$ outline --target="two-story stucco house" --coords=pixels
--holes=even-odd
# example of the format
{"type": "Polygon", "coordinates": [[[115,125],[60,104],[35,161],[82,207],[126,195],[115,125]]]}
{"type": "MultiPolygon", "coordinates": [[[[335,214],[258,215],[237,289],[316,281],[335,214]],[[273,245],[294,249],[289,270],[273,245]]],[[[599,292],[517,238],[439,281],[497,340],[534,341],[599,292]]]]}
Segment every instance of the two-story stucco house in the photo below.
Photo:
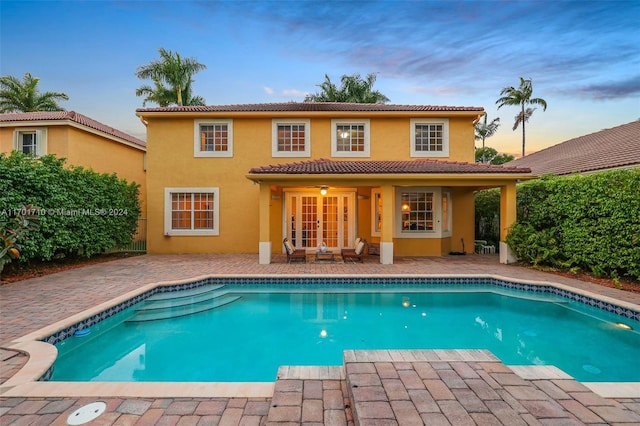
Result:
{"type": "Polygon", "coordinates": [[[67,158],[67,165],[81,166],[100,173],[116,173],[118,177],[137,183],[140,187],[141,210],[144,217],[146,209],[146,175],[145,168],[146,142],[76,112],[72,111],[55,111],[51,112],[35,112],[0,114],[0,152],[8,153],[14,150],[38,156],[54,154],[59,158],[67,158]]]}
{"type": "Polygon", "coordinates": [[[315,251],[323,242],[333,251],[352,246],[355,238],[359,237],[380,246],[380,263],[391,264],[394,256],[438,256],[461,250],[463,239],[469,252],[473,251],[474,229],[474,191],[492,187],[502,187],[502,233],[516,218],[516,181],[533,177],[528,169],[474,164],[474,124],[484,112],[480,107],[466,107],[331,103],[275,103],[138,109],[137,114],[147,126],[148,248],[149,253],[259,253],[260,263],[270,263],[272,254],[284,251],[282,241],[286,236],[296,248],[315,251]]]}

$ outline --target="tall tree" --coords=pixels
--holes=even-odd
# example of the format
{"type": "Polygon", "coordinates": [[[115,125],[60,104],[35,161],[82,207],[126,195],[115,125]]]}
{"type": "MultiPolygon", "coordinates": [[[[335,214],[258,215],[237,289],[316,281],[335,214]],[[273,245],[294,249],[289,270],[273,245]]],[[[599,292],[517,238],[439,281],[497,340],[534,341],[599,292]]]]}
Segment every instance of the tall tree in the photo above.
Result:
{"type": "Polygon", "coordinates": [[[507,154],[499,154],[494,148],[488,147],[481,148],[476,148],[475,155],[476,163],[484,162],[485,164],[500,165],[514,160],[514,156],[507,154]]]}
{"type": "Polygon", "coordinates": [[[486,112],[484,114],[483,121],[479,121],[475,126],[475,140],[477,141],[482,140],[482,164],[486,163],[484,153],[485,155],[485,139],[494,135],[500,125],[500,118],[494,118],[489,124],[486,112]]]}
{"type": "Polygon", "coordinates": [[[136,90],[136,96],[146,96],[145,101],[155,102],[162,106],[167,106],[173,104],[180,105],[204,105],[204,99],[199,96],[192,96],[191,89],[193,75],[202,70],[206,69],[206,65],[200,63],[194,58],[184,58],[177,52],[159,48],[160,60],[153,61],[149,64],[138,67],[135,75],[141,79],[151,79],[154,83],[154,87],[146,85],[136,90]],[[170,99],[168,92],[173,94],[170,99]]]}
{"type": "Polygon", "coordinates": [[[65,110],[56,103],[60,100],[67,100],[70,98],[65,93],[59,92],[48,92],[40,93],[38,86],[40,79],[32,76],[28,71],[24,76],[22,81],[13,76],[4,76],[0,77],[0,113],[23,112],[46,111],[62,111],[65,110]]]}
{"type": "Polygon", "coordinates": [[[356,73],[352,75],[343,75],[341,78],[341,87],[339,88],[331,81],[329,76],[325,73],[325,81],[317,86],[322,90],[314,94],[310,94],[305,97],[305,102],[337,102],[360,103],[371,103],[382,104],[389,102],[389,98],[377,90],[373,90],[373,86],[376,80],[376,74],[372,73],[368,74],[365,79],[361,78],[360,74],[356,73]]]}
{"type": "Polygon", "coordinates": [[[515,117],[513,130],[516,130],[519,125],[522,124],[522,156],[525,156],[525,124],[532,115],[535,108],[527,108],[528,105],[541,105],[546,112],[547,102],[541,98],[532,98],[533,87],[532,86],[532,80],[520,77],[520,85],[517,89],[512,86],[503,88],[500,94],[502,95],[496,102],[499,110],[503,105],[520,106],[521,110],[515,117]]]}

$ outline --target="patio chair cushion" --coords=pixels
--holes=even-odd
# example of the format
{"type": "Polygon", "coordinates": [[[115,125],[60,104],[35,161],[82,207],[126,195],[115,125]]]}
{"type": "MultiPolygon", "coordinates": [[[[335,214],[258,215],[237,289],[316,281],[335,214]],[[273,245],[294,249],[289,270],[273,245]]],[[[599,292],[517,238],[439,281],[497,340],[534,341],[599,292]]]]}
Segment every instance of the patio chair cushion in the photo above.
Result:
{"type": "Polygon", "coordinates": [[[285,250],[286,250],[288,255],[292,255],[294,252],[294,251],[293,247],[292,247],[290,242],[289,242],[286,238],[284,242],[285,250]]]}
{"type": "Polygon", "coordinates": [[[363,250],[364,250],[365,244],[364,240],[359,240],[355,248],[355,254],[359,255],[362,254],[363,250]]]}

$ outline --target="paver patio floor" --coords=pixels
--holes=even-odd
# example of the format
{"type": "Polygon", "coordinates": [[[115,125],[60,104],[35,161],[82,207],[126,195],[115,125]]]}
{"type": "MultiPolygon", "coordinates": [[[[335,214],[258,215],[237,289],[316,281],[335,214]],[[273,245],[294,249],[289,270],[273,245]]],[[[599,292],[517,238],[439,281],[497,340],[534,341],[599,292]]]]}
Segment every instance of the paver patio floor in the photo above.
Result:
{"type": "MultiPolygon", "coordinates": [[[[368,257],[364,264],[325,263],[286,264],[284,255],[275,255],[271,265],[258,265],[258,255],[146,255],[96,265],[0,286],[0,347],[7,347],[17,338],[150,283],[175,280],[208,275],[286,274],[403,275],[413,274],[432,275],[496,275],[523,280],[558,283],[640,305],[640,295],[512,265],[501,265],[495,255],[450,256],[435,258],[396,258],[393,265],[381,265],[375,256],[368,257]]],[[[81,405],[101,399],[107,403],[107,411],[92,424],[110,425],[193,424],[250,425],[273,424],[355,424],[423,424],[425,418],[420,416],[398,423],[397,415],[377,421],[361,421],[353,416],[346,379],[306,380],[300,378],[301,394],[300,405],[285,411],[295,416],[283,422],[276,421],[274,408],[279,384],[273,398],[167,398],[129,397],[87,398],[83,395],[71,395],[67,397],[4,397],[1,385],[18,370],[26,358],[11,351],[0,350],[0,423],[4,425],[33,424],[66,424],[66,417],[81,405]]],[[[521,379],[546,395],[526,411],[539,410],[523,420],[529,424],[640,424],[640,398],[603,399],[573,380],[565,381],[580,389],[564,389],[548,380],[521,379]],[[573,391],[578,397],[565,398],[573,391]]],[[[482,412],[474,414],[456,398],[451,401],[444,400],[428,419],[430,424],[507,424],[482,412]]],[[[531,394],[515,395],[506,391],[500,401],[512,407],[529,407],[522,401],[530,401],[531,394]]],[[[467,372],[474,369],[486,385],[491,386],[495,380],[488,375],[482,376],[472,361],[455,364],[467,372]]],[[[471,403],[476,400],[466,391],[462,391],[441,377],[441,381],[451,393],[463,395],[471,403]]],[[[394,414],[396,409],[415,414],[409,399],[390,405],[394,414]]],[[[397,374],[408,369],[406,364],[394,365],[397,374]]],[[[456,371],[456,366],[450,366],[450,371],[456,371]]],[[[403,394],[400,386],[396,391],[403,394]]]]}

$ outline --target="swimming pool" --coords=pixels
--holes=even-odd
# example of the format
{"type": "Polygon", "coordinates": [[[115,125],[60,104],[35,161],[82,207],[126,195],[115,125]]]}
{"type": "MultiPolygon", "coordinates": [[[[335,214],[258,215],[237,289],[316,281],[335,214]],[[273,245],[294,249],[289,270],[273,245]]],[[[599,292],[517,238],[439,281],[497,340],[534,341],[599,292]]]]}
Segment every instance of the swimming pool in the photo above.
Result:
{"type": "Polygon", "coordinates": [[[270,279],[264,283],[244,278],[235,280],[212,279],[186,285],[157,289],[51,337],[59,351],[50,380],[63,381],[273,381],[279,365],[341,365],[343,349],[489,349],[507,365],[554,365],[581,381],[640,381],[640,372],[630,368],[640,357],[639,313],[553,287],[474,279],[421,279],[349,279],[332,278],[300,281],[270,279]],[[178,307],[170,305],[186,293],[178,290],[187,287],[187,295],[178,307]],[[617,323],[628,323],[633,329],[622,329],[617,323]],[[204,289],[217,297],[206,299],[204,289]]]}

